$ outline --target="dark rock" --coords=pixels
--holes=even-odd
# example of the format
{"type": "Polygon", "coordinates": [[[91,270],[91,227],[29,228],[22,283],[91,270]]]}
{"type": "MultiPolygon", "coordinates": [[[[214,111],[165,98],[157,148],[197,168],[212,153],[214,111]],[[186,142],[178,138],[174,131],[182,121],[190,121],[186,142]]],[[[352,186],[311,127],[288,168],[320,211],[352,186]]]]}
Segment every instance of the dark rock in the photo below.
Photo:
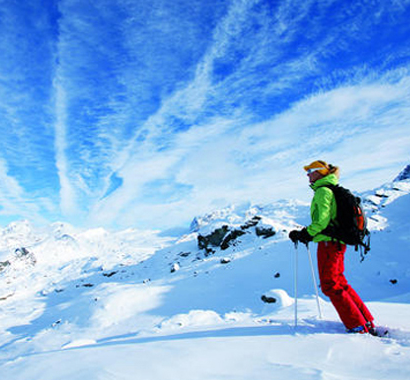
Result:
{"type": "Polygon", "coordinates": [[[388,198],[388,195],[384,194],[381,194],[377,193],[374,195],[380,198],[388,198]]]}
{"type": "Polygon", "coordinates": [[[27,262],[32,265],[35,265],[37,262],[37,260],[34,254],[27,249],[23,247],[15,249],[15,253],[16,257],[21,260],[25,260],[27,262]]]}
{"type": "Polygon", "coordinates": [[[113,271],[108,273],[103,273],[103,276],[107,277],[111,277],[117,273],[118,273],[117,271],[113,271]]]}
{"type": "Polygon", "coordinates": [[[173,273],[179,270],[180,269],[180,265],[178,263],[174,263],[171,268],[170,272],[173,273]]]}
{"type": "Polygon", "coordinates": [[[6,260],[8,261],[0,262],[0,272],[4,270],[6,267],[10,266],[10,261],[6,260]]]}
{"type": "Polygon", "coordinates": [[[248,229],[257,225],[261,219],[262,218],[258,216],[254,216],[251,220],[247,221],[245,224],[240,227],[243,230],[248,229]]]}
{"type": "Polygon", "coordinates": [[[17,257],[22,257],[27,256],[31,253],[25,248],[23,247],[21,248],[17,248],[15,251],[15,253],[17,257]]]}
{"type": "Polygon", "coordinates": [[[205,248],[205,256],[208,256],[215,253],[216,251],[213,249],[209,248],[205,248]]]}
{"type": "Polygon", "coordinates": [[[0,301],[2,301],[6,300],[14,295],[14,293],[11,293],[5,296],[0,297],[0,301]]]}
{"type": "Polygon", "coordinates": [[[221,247],[222,250],[225,250],[230,247],[229,246],[233,244],[237,238],[245,234],[245,232],[241,230],[231,230],[233,231],[229,232],[223,240],[220,247],[221,247]]]}
{"type": "Polygon", "coordinates": [[[266,303],[276,303],[276,298],[267,296],[266,295],[262,295],[261,298],[262,301],[266,303]]]}
{"type": "Polygon", "coordinates": [[[262,237],[265,239],[266,239],[275,235],[276,233],[276,231],[271,227],[256,227],[255,231],[257,236],[262,237]]]}
{"type": "Polygon", "coordinates": [[[218,247],[220,246],[225,236],[228,232],[229,230],[228,226],[225,225],[215,230],[210,234],[205,236],[201,235],[198,235],[198,247],[201,249],[207,249],[209,246],[218,247]]]}

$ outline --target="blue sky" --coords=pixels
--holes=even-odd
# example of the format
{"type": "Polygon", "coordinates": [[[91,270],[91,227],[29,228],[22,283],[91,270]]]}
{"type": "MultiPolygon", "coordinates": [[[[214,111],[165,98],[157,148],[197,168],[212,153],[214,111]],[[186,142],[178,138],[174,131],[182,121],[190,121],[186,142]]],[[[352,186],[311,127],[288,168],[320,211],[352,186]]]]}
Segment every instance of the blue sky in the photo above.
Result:
{"type": "Polygon", "coordinates": [[[410,160],[410,1],[274,0],[27,0],[23,1],[0,0],[0,188],[0,224],[23,218],[38,223],[65,221],[81,226],[164,228],[188,223],[193,217],[233,203],[267,203],[284,198],[310,199],[311,194],[301,166],[319,157],[342,168],[341,182],[357,191],[370,189],[392,179],[410,160]]]}

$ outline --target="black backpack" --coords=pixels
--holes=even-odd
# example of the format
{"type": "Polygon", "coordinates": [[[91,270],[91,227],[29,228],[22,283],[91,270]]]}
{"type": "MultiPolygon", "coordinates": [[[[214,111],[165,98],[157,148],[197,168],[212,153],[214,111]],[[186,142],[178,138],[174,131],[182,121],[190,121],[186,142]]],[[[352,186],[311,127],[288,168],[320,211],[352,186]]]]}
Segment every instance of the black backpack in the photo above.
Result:
{"type": "Polygon", "coordinates": [[[324,187],[331,189],[335,197],[337,209],[337,215],[335,220],[330,222],[330,223],[321,233],[343,242],[346,244],[355,246],[356,252],[360,247],[361,259],[362,262],[364,260],[364,256],[370,249],[370,233],[367,227],[367,222],[365,214],[361,204],[361,199],[353,194],[347,189],[338,185],[325,185],[324,187]]]}

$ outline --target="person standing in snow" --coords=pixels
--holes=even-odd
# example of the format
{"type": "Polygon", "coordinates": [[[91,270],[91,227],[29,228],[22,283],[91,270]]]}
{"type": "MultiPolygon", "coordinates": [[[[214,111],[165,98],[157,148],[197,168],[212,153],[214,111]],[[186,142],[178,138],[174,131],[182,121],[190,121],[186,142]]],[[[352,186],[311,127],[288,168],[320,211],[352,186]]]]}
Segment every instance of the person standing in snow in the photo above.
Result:
{"type": "Polygon", "coordinates": [[[325,185],[338,185],[339,168],[318,160],[304,167],[310,182],[310,186],[314,191],[314,196],[311,205],[311,224],[301,230],[294,230],[289,233],[289,238],[295,243],[300,242],[307,244],[311,241],[318,243],[317,254],[319,276],[322,292],[329,297],[346,329],[351,333],[367,333],[376,334],[372,315],[358,294],[348,283],[344,275],[344,256],[346,249],[346,245],[322,233],[331,221],[335,220],[337,211],[335,197],[332,191],[325,185]]]}

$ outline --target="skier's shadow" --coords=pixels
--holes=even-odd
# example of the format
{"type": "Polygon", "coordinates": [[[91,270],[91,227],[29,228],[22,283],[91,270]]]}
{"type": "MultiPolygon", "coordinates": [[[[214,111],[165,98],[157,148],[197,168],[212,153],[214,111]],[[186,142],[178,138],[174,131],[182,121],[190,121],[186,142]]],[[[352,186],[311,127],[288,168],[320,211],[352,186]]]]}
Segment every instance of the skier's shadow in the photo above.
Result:
{"type": "MultiPolygon", "coordinates": [[[[294,326],[287,324],[276,324],[260,326],[240,327],[236,327],[208,330],[183,332],[175,334],[142,337],[134,334],[127,334],[100,339],[95,344],[89,346],[106,346],[117,345],[140,344],[160,342],[170,341],[198,339],[215,338],[243,337],[274,336],[286,335],[290,336],[295,335],[324,334],[343,334],[344,330],[340,323],[327,321],[323,325],[319,323],[315,325],[302,325],[294,326]]],[[[70,349],[76,349],[74,347],[70,349]]]]}

